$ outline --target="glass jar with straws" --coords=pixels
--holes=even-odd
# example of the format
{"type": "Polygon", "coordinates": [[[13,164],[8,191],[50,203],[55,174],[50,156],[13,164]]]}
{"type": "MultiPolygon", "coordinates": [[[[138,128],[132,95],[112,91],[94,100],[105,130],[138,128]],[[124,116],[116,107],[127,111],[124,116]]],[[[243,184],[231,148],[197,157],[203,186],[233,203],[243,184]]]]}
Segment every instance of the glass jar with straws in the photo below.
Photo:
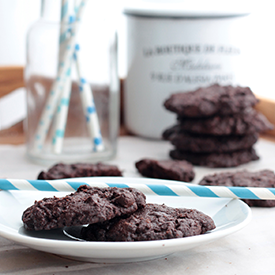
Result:
{"type": "Polygon", "coordinates": [[[58,162],[64,162],[68,163],[89,161],[96,162],[109,159],[115,156],[119,124],[119,84],[117,70],[117,39],[113,22],[106,21],[106,15],[99,12],[95,1],[83,0],[42,0],[41,19],[33,25],[29,31],[27,39],[27,62],[25,72],[25,80],[27,91],[27,107],[26,130],[27,156],[36,162],[46,164],[52,164],[58,162]]]}

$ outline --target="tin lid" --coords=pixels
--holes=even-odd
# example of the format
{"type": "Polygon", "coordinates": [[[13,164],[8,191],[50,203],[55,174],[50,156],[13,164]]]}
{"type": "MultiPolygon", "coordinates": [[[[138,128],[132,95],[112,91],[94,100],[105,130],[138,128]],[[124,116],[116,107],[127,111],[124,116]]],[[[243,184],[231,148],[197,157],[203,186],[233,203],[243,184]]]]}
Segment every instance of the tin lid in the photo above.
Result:
{"type": "Polygon", "coordinates": [[[247,0],[233,0],[229,1],[213,0],[133,0],[127,2],[124,7],[124,13],[128,15],[144,16],[149,17],[178,17],[182,18],[213,17],[223,17],[242,16],[250,14],[252,10],[252,3],[247,0]]]}

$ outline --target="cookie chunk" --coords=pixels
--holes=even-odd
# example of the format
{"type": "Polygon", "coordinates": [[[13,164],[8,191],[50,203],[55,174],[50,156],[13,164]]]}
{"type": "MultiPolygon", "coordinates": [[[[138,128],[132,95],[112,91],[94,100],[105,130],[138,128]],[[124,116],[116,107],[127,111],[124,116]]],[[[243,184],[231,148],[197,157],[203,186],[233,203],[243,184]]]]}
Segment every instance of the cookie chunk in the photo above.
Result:
{"type": "Polygon", "coordinates": [[[153,178],[166,179],[182,181],[189,182],[193,180],[195,176],[195,174],[193,170],[193,165],[190,163],[186,161],[168,160],[159,160],[159,161],[151,159],[143,159],[135,163],[135,165],[140,174],[146,177],[153,178]]]}
{"type": "Polygon", "coordinates": [[[242,150],[226,153],[196,153],[188,152],[176,149],[170,151],[170,157],[173,159],[182,160],[186,160],[190,162],[194,165],[203,166],[214,168],[223,167],[235,167],[247,163],[251,161],[258,160],[259,158],[253,148],[242,150]]]}
{"type": "Polygon", "coordinates": [[[197,90],[189,92],[184,92],[173,94],[167,99],[164,103],[165,108],[170,111],[175,113],[179,116],[184,117],[205,117],[217,115],[223,116],[238,113],[249,107],[254,106],[258,101],[250,89],[251,88],[246,87],[220,86],[219,83],[211,86],[197,89],[197,90]]]}
{"type": "Polygon", "coordinates": [[[134,212],[139,208],[143,208],[146,202],[145,195],[136,189],[130,188],[119,188],[113,187],[105,188],[91,187],[83,185],[78,188],[76,192],[61,198],[54,197],[52,198],[45,198],[35,203],[24,211],[22,218],[24,224],[24,228],[28,230],[48,230],[56,228],[60,228],[66,226],[72,226],[97,223],[112,219],[118,216],[130,214],[134,212]]]}
{"type": "Polygon", "coordinates": [[[43,171],[38,175],[38,179],[49,180],[68,178],[83,177],[106,176],[122,176],[122,172],[119,170],[117,166],[100,163],[95,164],[89,163],[84,163],[68,164],[58,163],[50,168],[47,172],[43,171]]]}
{"type": "MultiPolygon", "coordinates": [[[[226,186],[249,187],[254,187],[275,188],[275,175],[273,171],[269,170],[263,170],[256,172],[250,172],[246,170],[242,170],[244,171],[218,173],[210,175],[205,176],[199,183],[200,185],[215,186],[226,186]]],[[[243,199],[249,206],[268,207],[275,207],[275,200],[263,200],[243,199]]]]}
{"type": "Polygon", "coordinates": [[[168,134],[168,138],[173,132],[186,131],[199,134],[220,135],[244,135],[263,132],[274,129],[274,127],[267,119],[264,115],[260,113],[253,109],[248,109],[246,111],[228,116],[216,116],[204,118],[186,118],[178,117],[179,124],[168,129],[163,133],[164,139],[168,134]]]}
{"type": "Polygon", "coordinates": [[[124,217],[119,219],[115,219],[104,223],[90,225],[87,227],[83,227],[82,232],[82,238],[89,241],[143,241],[179,238],[197,235],[206,233],[206,232],[215,228],[214,221],[207,215],[194,209],[182,209],[169,207],[165,205],[151,204],[147,204],[144,209],[140,209],[128,217],[124,217]]]}
{"type": "Polygon", "coordinates": [[[238,136],[216,136],[200,135],[192,134],[185,132],[179,134],[175,134],[170,137],[170,141],[172,145],[174,145],[177,149],[190,152],[199,153],[211,153],[216,152],[221,153],[226,152],[230,152],[249,148],[257,142],[259,135],[257,134],[238,136]]]}
{"type": "Polygon", "coordinates": [[[180,133],[184,131],[184,129],[181,129],[181,125],[180,124],[176,124],[164,130],[162,134],[162,139],[167,140],[169,141],[171,137],[175,134],[176,134],[180,133]]]}

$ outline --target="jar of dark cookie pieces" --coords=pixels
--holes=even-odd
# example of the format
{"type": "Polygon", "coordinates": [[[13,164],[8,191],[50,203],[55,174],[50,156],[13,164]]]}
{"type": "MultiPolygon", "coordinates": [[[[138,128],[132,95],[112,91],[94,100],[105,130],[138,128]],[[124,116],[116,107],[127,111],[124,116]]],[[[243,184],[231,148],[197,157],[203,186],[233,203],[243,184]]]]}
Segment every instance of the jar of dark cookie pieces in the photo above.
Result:
{"type": "Polygon", "coordinates": [[[83,0],[42,0],[41,19],[30,28],[27,38],[27,62],[25,72],[25,80],[27,91],[27,107],[26,130],[27,156],[33,161],[47,165],[60,162],[70,163],[82,161],[91,162],[103,161],[114,157],[116,153],[117,141],[119,126],[119,81],[117,71],[117,37],[115,28],[113,23],[108,22],[103,2],[96,6],[93,1],[83,0]]]}

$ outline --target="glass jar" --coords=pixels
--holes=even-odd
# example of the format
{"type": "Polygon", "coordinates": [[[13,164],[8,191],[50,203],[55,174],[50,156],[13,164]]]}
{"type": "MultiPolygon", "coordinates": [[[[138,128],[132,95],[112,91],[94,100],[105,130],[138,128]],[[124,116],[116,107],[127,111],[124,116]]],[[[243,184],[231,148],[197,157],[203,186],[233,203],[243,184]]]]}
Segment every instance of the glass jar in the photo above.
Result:
{"type": "Polygon", "coordinates": [[[119,124],[119,82],[117,70],[117,38],[113,23],[107,21],[105,16],[92,1],[82,0],[71,1],[42,0],[41,19],[30,28],[27,38],[27,62],[25,70],[25,80],[27,92],[27,103],[26,134],[27,154],[30,159],[38,163],[51,164],[58,162],[70,163],[84,161],[97,162],[113,158],[116,153],[119,124]]]}

